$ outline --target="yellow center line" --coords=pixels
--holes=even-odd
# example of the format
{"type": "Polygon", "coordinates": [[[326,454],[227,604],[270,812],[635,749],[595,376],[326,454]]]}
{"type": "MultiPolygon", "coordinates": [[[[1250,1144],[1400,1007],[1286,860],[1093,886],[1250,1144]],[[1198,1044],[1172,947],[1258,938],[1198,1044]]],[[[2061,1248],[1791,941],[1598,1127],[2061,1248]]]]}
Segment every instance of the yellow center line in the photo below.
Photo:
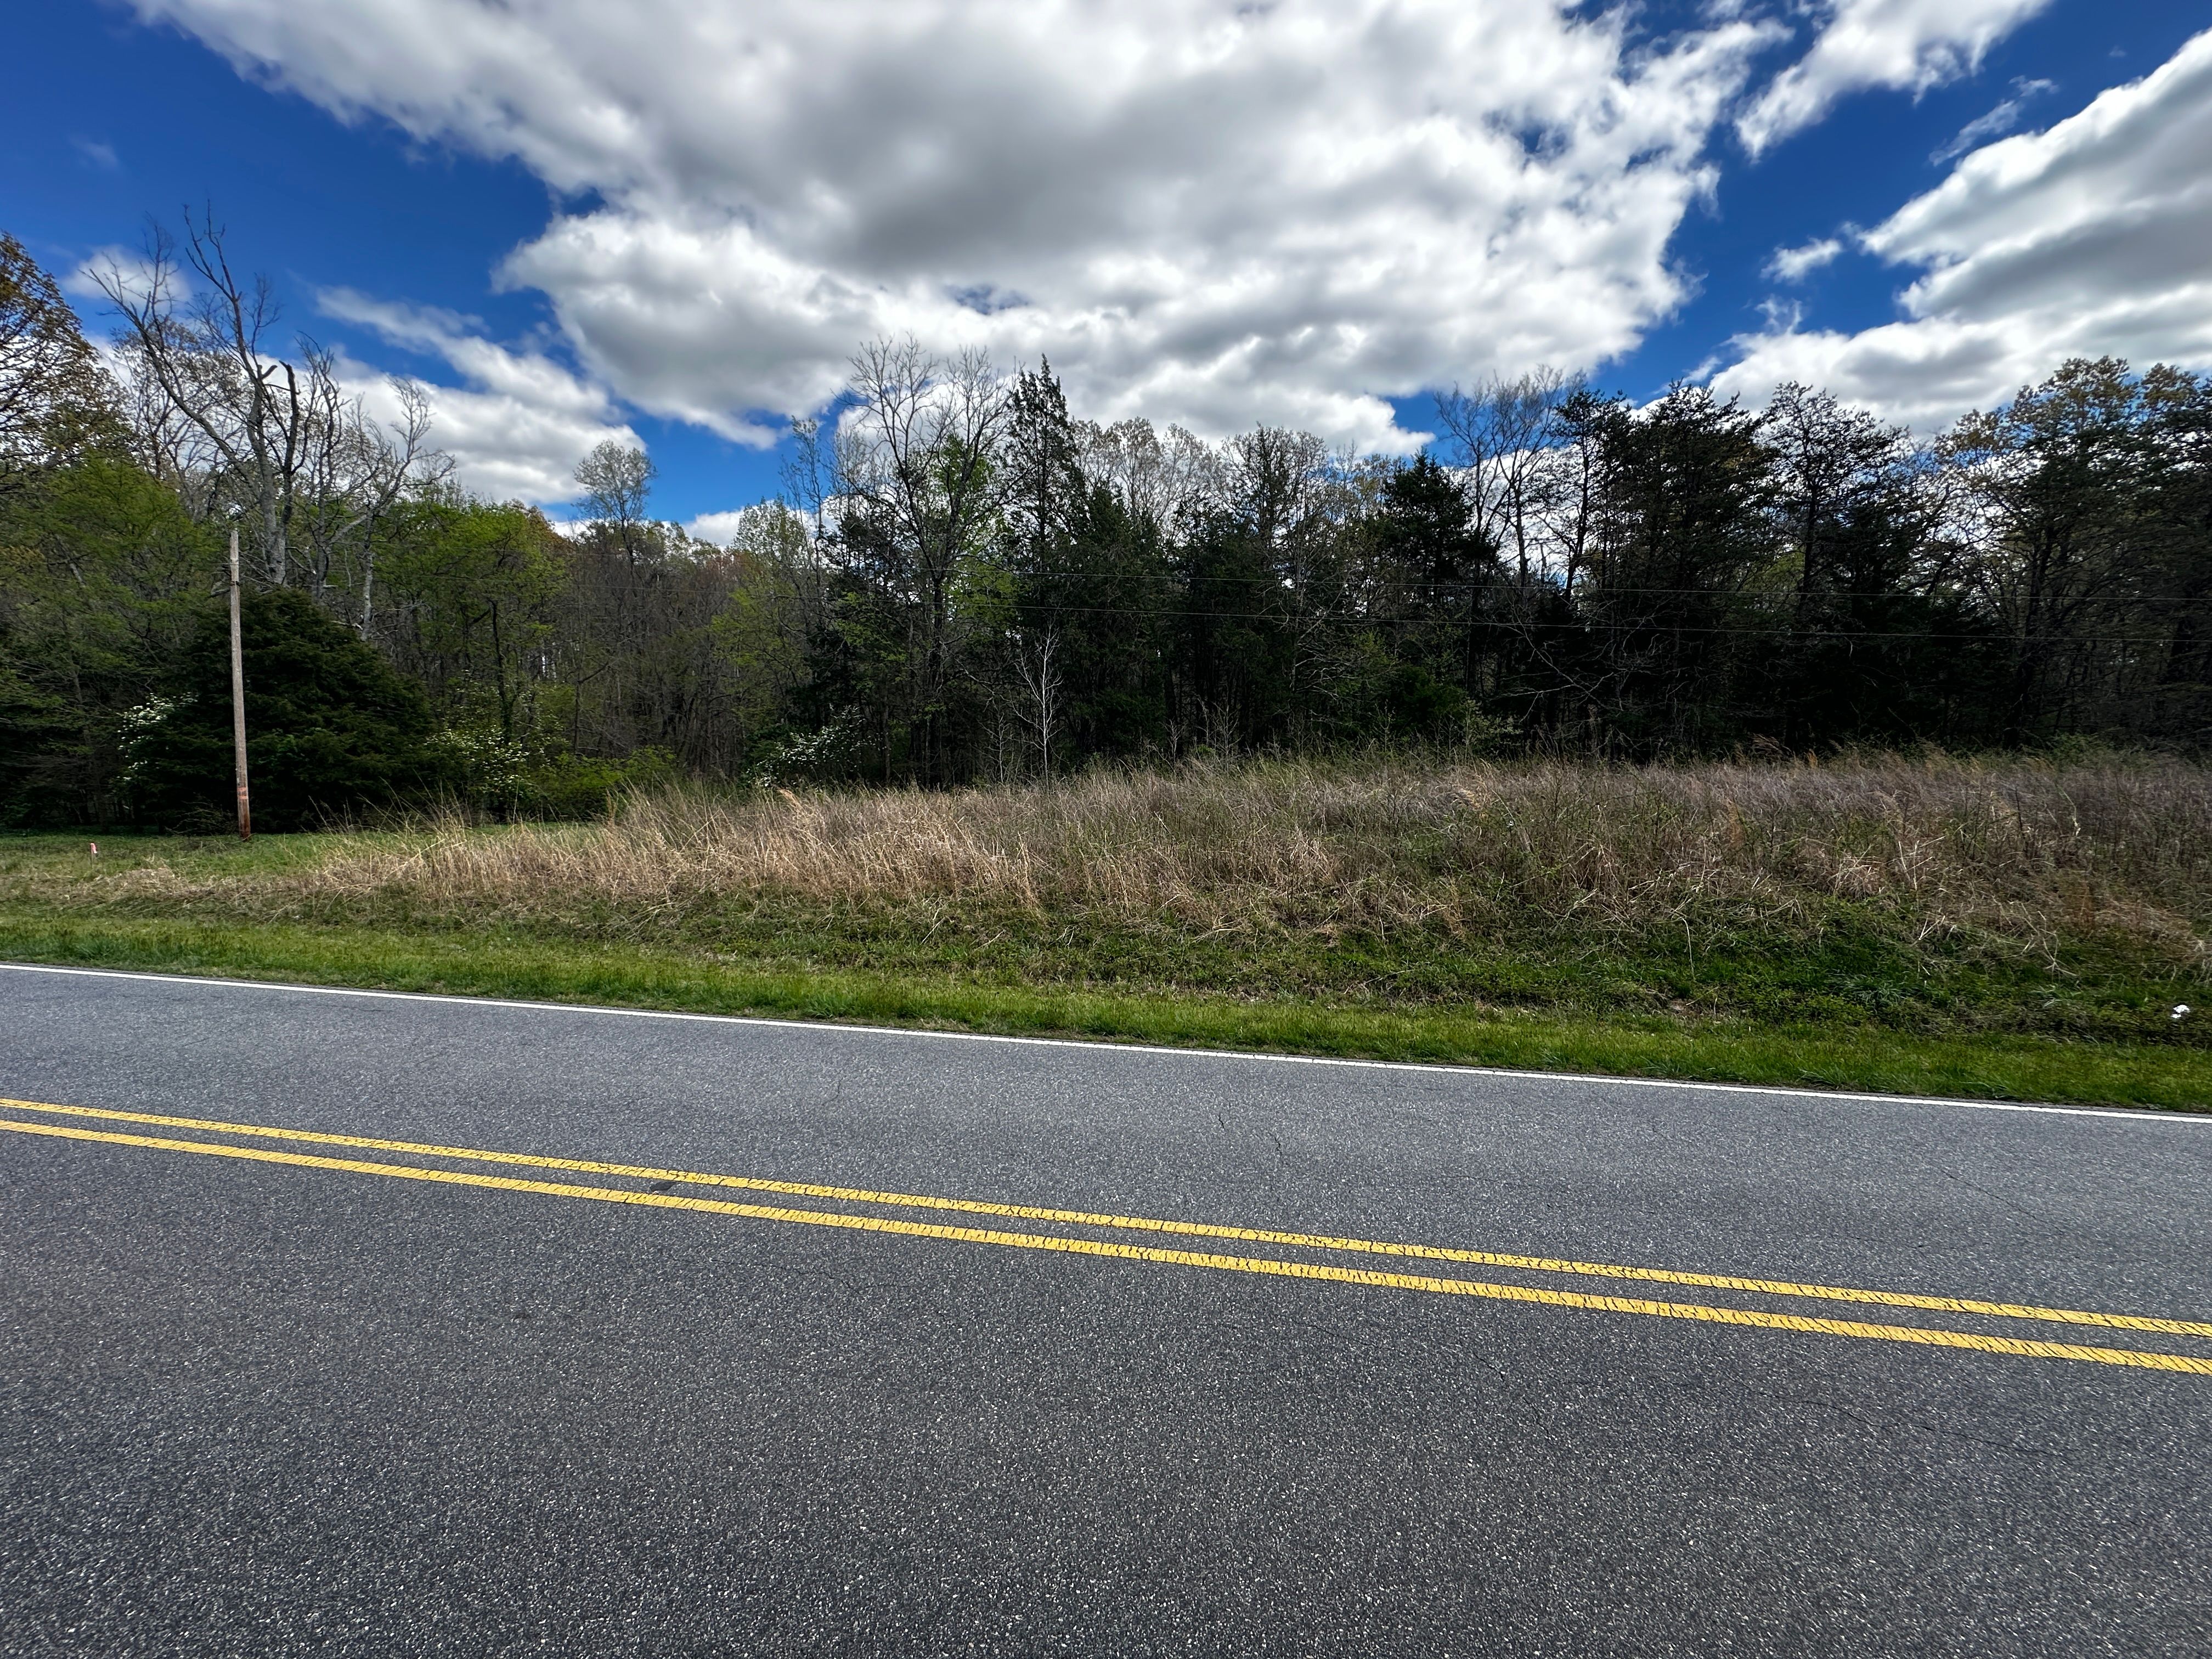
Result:
{"type": "Polygon", "coordinates": [[[642,1206],[708,1212],[759,1219],[1280,1277],[1714,1323],[2212,1376],[2212,1359],[2170,1353],[2027,1340],[1920,1327],[1888,1325],[1376,1271],[1319,1264],[927,1223],[443,1170],[0,1119],[0,1129],[63,1139],[206,1155],[241,1160],[642,1206]]]}
{"type": "Polygon", "coordinates": [[[2211,1322],[1600,1263],[1433,1245],[1407,1243],[908,1194],[331,1133],[267,1126],[2,1098],[0,1107],[313,1144],[619,1177],[669,1181],[835,1200],[988,1215],[1006,1218],[1222,1239],[1242,1243],[1387,1255],[1489,1267],[1862,1304],[1927,1311],[2029,1320],[2212,1339],[2211,1322]]]}

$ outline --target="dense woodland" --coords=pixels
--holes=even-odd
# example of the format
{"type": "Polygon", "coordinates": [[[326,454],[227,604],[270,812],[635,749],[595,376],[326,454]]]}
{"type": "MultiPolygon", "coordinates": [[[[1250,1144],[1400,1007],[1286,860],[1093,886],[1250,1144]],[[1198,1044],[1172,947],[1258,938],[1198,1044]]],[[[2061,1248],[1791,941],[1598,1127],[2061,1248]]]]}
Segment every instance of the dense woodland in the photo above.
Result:
{"type": "Polygon", "coordinates": [[[228,808],[230,719],[222,581],[230,529],[243,544],[249,720],[258,819],[280,828],[380,804],[456,800],[497,816],[587,813],[622,784],[676,777],[940,784],[1062,774],[1103,761],[1376,744],[1638,758],[1930,744],[1956,750],[2042,744],[2072,735],[2199,753],[2212,736],[2212,380],[2172,368],[2084,361],[1925,441],[1797,385],[1754,410],[1687,384],[1645,405],[1547,374],[1444,397],[1439,441],[1414,459],[1336,453],[1310,435],[1263,427],[1219,444],[1135,419],[1105,428],[1071,418],[1048,364],[1010,374],[890,342],[860,350],[848,395],[823,422],[799,422],[783,497],[749,510],[726,547],[654,520],[648,458],[605,446],[577,470],[587,520],[562,533],[532,507],[475,499],[456,485],[419,392],[396,383],[397,422],[372,421],[317,344],[284,331],[265,284],[231,270],[220,234],[199,224],[108,285],[112,349],[96,352],[58,288],[15,240],[0,236],[0,823],[112,823],[215,828],[228,808]]]}

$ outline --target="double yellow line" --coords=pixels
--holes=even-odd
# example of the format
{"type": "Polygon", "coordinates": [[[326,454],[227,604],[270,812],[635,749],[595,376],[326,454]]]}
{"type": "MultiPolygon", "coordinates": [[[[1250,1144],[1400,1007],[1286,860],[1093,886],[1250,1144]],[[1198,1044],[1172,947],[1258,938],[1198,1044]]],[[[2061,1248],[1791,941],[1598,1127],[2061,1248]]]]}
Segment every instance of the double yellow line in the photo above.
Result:
{"type": "MultiPolygon", "coordinates": [[[[1674,1302],[1051,1234],[1015,1231],[446,1169],[1,1118],[0,1131],[441,1183],[868,1231],[1561,1307],[2212,1376],[2212,1358],[1813,1316],[1691,1302],[1674,1302]]],[[[436,1159],[817,1199],[886,1208],[951,1212],[1091,1229],[1196,1237],[1318,1252],[1407,1258],[1605,1279],[1654,1282],[1722,1291],[2212,1340],[2212,1322],[1565,1260],[1498,1252],[992,1202],[437,1145],[0,1097],[0,1109],[436,1159]]]]}

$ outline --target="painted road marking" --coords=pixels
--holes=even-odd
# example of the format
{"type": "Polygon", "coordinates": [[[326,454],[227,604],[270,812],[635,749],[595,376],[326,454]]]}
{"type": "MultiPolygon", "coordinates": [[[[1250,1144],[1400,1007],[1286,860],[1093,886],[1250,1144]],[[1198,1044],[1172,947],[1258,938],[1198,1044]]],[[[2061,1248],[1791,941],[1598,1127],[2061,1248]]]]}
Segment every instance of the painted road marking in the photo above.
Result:
{"type": "Polygon", "coordinates": [[[1817,1318],[1692,1303],[1675,1303],[1170,1249],[689,1197],[672,1194],[537,1181],[471,1172],[329,1158],[311,1154],[0,1119],[0,1129],[54,1138],[574,1199],[724,1214],[750,1218],[1330,1282],[1767,1329],[1893,1341],[2023,1357],[2071,1360],[2212,1376],[2212,1359],[2166,1352],[2045,1342],[1934,1328],[1817,1318]]]}
{"type": "Polygon", "coordinates": [[[1244,1243],[1375,1255],[1869,1304],[1937,1312],[2039,1321],[2212,1339],[2212,1322],[1591,1262],[1482,1250],[1036,1206],[445,1146],[228,1121],[0,1097],[0,1107],[304,1143],[636,1179],[668,1181],[896,1207],[944,1210],[1032,1221],[1216,1238],[1244,1243]]]}
{"type": "Polygon", "coordinates": [[[0,970],[349,998],[398,1000],[461,1006],[727,1024],[883,1037],[1093,1049],[1115,1053],[1297,1066],[1331,1066],[1728,1094],[1778,1096],[1837,1103],[1926,1106],[2212,1127],[2212,1111],[2084,1107],[1956,1097],[1860,1092],[1822,1088],[1700,1081],[1431,1062],[1389,1060],[952,1030],[918,1027],[697,1012],[193,975],[0,962],[0,970]]]}

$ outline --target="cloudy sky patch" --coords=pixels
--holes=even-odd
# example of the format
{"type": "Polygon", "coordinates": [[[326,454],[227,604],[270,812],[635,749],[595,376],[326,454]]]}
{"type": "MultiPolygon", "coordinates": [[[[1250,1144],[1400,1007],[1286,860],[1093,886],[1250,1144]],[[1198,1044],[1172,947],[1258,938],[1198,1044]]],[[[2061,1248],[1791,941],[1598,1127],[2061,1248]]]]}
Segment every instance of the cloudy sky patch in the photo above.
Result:
{"type": "Polygon", "coordinates": [[[1139,414],[1216,436],[1270,422],[1362,449],[1405,453],[1435,428],[1426,393],[1547,365],[1645,394],[1694,371],[1755,399],[1780,378],[1812,380],[1920,424],[2003,395],[2075,349],[2209,365],[2212,46],[2087,0],[1650,0],[1636,6],[1529,0],[860,0],[805,8],[726,0],[354,1],[128,0],[135,29],[90,0],[72,0],[37,21],[70,47],[29,90],[72,114],[52,125],[70,191],[37,153],[0,177],[14,223],[59,270],[131,247],[143,216],[213,198],[258,239],[299,327],[337,337],[368,398],[388,370],[419,377],[465,483],[486,493],[558,503],[577,458],[607,436],[652,447],[667,510],[702,524],[770,490],[789,421],[830,404],[861,342],[890,334],[1014,364],[1050,357],[1079,414],[1106,422],[1139,414]]]}
{"type": "Polygon", "coordinates": [[[1782,379],[1819,384],[1923,427],[1999,401],[2069,356],[2118,356],[2144,365],[2157,360],[2212,367],[2212,33],[2197,36],[2145,78],[2105,91],[2083,110],[2043,131],[2008,137],[1966,155],[1941,183],[1863,235],[1865,247],[1911,277],[1900,289],[1899,319],[1856,331],[1784,327],[1742,339],[1740,359],[1718,376],[1717,385],[1755,397],[1782,379]]]}

